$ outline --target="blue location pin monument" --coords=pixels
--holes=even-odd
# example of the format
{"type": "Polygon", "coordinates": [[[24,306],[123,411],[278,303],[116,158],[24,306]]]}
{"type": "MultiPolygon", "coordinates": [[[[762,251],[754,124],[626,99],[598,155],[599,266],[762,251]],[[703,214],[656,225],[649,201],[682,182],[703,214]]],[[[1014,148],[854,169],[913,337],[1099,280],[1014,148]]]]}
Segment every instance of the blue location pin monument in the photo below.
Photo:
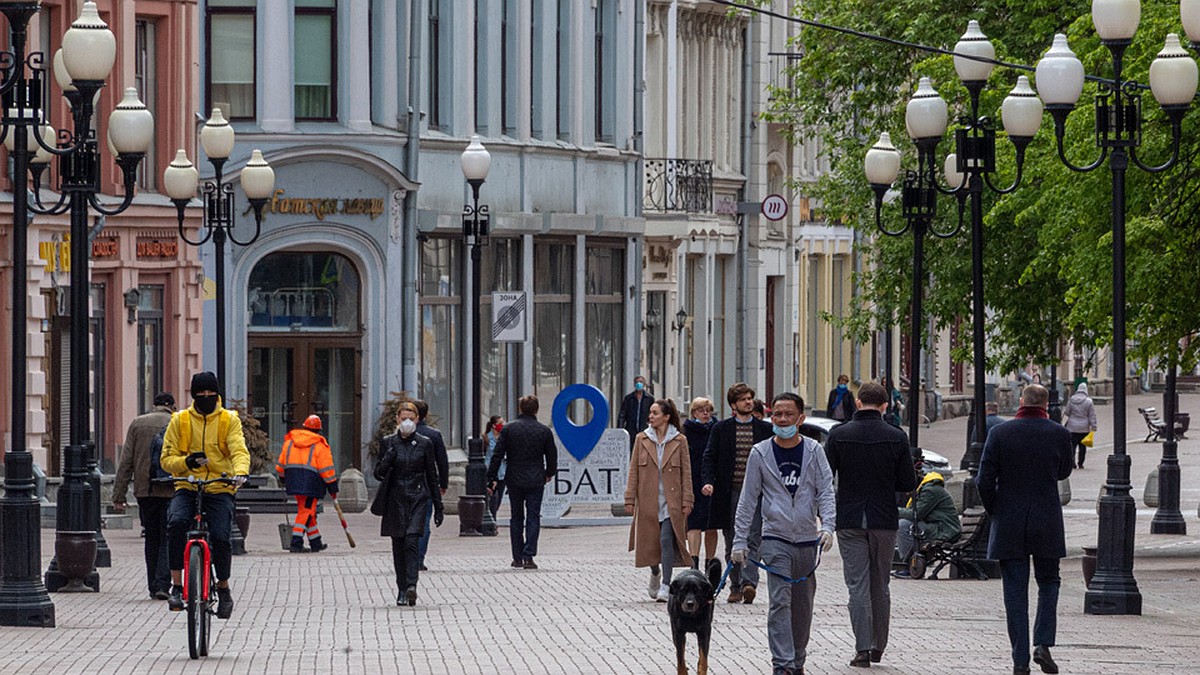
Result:
{"type": "Polygon", "coordinates": [[[563,389],[555,398],[552,408],[552,421],[555,432],[568,452],[578,461],[583,461],[593,450],[605,431],[609,414],[608,402],[603,393],[594,386],[586,384],[573,384],[563,389]],[[586,425],[576,425],[567,412],[570,404],[579,399],[585,400],[591,405],[593,412],[591,420],[586,425]]]}

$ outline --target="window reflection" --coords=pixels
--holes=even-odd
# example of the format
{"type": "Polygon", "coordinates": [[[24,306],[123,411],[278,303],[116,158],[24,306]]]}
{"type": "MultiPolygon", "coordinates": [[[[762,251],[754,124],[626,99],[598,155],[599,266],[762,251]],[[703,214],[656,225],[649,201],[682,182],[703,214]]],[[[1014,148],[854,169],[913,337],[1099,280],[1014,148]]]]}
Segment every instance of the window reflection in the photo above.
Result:
{"type": "Polygon", "coordinates": [[[254,268],[250,278],[248,300],[251,327],[258,329],[359,331],[359,276],[353,264],[345,256],[327,252],[307,253],[283,252],[269,255],[254,268]]]}

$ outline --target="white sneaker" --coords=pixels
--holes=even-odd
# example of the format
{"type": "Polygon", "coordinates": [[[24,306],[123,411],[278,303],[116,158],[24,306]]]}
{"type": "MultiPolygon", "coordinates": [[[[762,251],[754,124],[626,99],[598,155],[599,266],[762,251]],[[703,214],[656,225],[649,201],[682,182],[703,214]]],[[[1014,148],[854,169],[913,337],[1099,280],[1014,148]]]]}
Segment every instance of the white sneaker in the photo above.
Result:
{"type": "Polygon", "coordinates": [[[661,573],[652,571],[648,587],[648,594],[651,599],[657,599],[661,585],[661,573]]]}
{"type": "Polygon", "coordinates": [[[655,598],[657,602],[667,602],[669,599],[669,587],[665,584],[661,584],[656,594],[655,598]]]}

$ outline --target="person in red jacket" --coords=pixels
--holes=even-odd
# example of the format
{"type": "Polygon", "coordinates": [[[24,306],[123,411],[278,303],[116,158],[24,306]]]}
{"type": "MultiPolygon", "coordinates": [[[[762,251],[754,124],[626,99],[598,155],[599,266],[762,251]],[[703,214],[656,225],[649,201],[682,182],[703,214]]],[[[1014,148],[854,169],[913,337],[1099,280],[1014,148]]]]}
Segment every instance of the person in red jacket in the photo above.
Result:
{"type": "Polygon", "coordinates": [[[329,444],[319,432],[322,427],[321,419],[316,415],[309,415],[303,423],[303,428],[294,429],[285,436],[282,449],[276,464],[276,471],[284,482],[288,494],[295,496],[297,503],[297,514],[293,526],[290,553],[319,552],[328,547],[322,542],[317,523],[316,509],[321,498],[327,493],[336,500],[338,484],[329,444]],[[304,549],[304,536],[307,535],[310,549],[304,549]]]}

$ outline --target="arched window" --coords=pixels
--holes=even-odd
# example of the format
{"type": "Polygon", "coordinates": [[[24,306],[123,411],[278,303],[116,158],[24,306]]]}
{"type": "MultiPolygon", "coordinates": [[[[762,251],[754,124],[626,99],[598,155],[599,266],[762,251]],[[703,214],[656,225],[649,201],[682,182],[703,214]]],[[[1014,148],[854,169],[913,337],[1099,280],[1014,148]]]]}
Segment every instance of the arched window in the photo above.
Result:
{"type": "Polygon", "coordinates": [[[325,331],[359,331],[359,275],[351,261],[343,255],[330,252],[281,252],[270,254],[257,264],[251,274],[248,291],[249,325],[252,330],[325,331]]]}

